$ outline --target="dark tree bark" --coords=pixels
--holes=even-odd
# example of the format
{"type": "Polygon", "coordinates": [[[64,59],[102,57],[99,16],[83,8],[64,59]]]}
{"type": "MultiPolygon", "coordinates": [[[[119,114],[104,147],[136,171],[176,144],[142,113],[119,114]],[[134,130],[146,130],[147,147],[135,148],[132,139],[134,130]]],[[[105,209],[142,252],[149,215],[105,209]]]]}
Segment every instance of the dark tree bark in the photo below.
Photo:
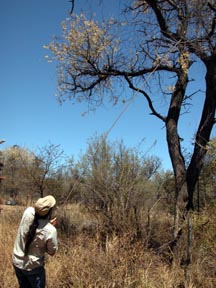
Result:
{"type": "Polygon", "coordinates": [[[199,126],[197,131],[196,136],[193,155],[189,166],[187,170],[187,174],[186,178],[187,180],[188,198],[187,209],[194,209],[193,201],[193,197],[196,183],[197,183],[203,164],[204,157],[207,151],[207,145],[210,139],[211,132],[214,124],[215,124],[216,97],[216,55],[213,55],[206,60],[205,59],[206,71],[207,69],[206,76],[206,95],[202,114],[199,126]]]}

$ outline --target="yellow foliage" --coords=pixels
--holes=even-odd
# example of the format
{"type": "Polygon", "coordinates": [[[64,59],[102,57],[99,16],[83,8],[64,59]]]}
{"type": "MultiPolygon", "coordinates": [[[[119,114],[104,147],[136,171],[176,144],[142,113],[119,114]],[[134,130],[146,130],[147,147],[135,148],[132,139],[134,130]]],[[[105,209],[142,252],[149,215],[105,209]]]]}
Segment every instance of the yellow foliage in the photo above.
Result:
{"type": "Polygon", "coordinates": [[[54,41],[48,45],[43,47],[51,50],[57,59],[62,62],[64,61],[68,64],[74,64],[70,67],[75,70],[79,68],[80,65],[86,66],[90,62],[94,63],[98,63],[100,58],[102,58],[108,53],[107,49],[111,46],[111,38],[108,34],[107,28],[103,25],[101,29],[96,21],[90,20],[86,20],[85,16],[82,13],[81,16],[74,15],[72,20],[68,19],[62,22],[62,26],[63,36],[62,41],[60,44],[54,41]]]}

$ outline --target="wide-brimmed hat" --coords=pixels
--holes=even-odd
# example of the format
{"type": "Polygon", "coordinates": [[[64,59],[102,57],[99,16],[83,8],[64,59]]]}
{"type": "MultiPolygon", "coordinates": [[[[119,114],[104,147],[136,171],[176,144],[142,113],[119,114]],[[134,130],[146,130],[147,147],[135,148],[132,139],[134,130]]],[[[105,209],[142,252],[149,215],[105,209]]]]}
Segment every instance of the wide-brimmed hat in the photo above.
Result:
{"type": "Polygon", "coordinates": [[[38,215],[43,216],[45,216],[50,210],[50,209],[54,207],[56,203],[56,201],[54,197],[50,195],[46,196],[42,198],[39,198],[36,202],[34,206],[35,207],[35,211],[38,215]]]}

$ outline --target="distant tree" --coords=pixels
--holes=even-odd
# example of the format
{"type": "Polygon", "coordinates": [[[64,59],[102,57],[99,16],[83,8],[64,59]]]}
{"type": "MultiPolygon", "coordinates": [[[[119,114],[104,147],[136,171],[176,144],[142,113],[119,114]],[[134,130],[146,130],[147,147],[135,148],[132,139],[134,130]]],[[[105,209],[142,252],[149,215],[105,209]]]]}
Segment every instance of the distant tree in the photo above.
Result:
{"type": "MultiPolygon", "coordinates": [[[[216,95],[216,35],[215,31],[216,23],[216,10],[215,1],[195,0],[137,0],[128,1],[129,5],[123,10],[123,16],[117,14],[115,18],[102,21],[94,19],[94,14],[89,21],[82,13],[79,17],[73,13],[71,19],[64,21],[62,25],[63,35],[53,40],[47,48],[51,50],[54,56],[52,60],[56,60],[59,71],[58,87],[60,92],[59,97],[60,101],[71,100],[75,102],[87,101],[89,107],[93,109],[107,100],[103,97],[109,95],[112,102],[116,104],[122,98],[117,94],[120,88],[126,85],[136,94],[144,95],[152,115],[161,120],[165,124],[168,149],[172,164],[175,178],[176,219],[175,235],[178,231],[179,217],[194,209],[194,191],[202,168],[207,146],[215,121],[216,95]],[[186,165],[182,150],[182,142],[183,136],[179,134],[179,121],[183,113],[187,109],[196,91],[190,95],[186,94],[188,84],[191,78],[196,79],[196,75],[191,68],[196,61],[201,61],[206,70],[205,78],[206,82],[205,97],[200,118],[195,135],[194,146],[188,165],[186,165]],[[167,110],[161,108],[161,103],[157,106],[157,97],[165,99],[168,104],[167,110]],[[156,85],[158,87],[157,91],[152,88],[156,85]]],[[[96,5],[94,0],[91,5],[96,5]]],[[[117,5],[122,1],[116,1],[117,5]]]]}
{"type": "Polygon", "coordinates": [[[16,145],[4,151],[4,161],[5,163],[4,168],[6,180],[4,182],[4,189],[12,192],[17,194],[35,196],[38,192],[41,197],[44,197],[44,192],[48,193],[57,194],[61,193],[61,186],[63,182],[64,166],[65,165],[63,156],[63,152],[58,145],[50,144],[38,149],[38,151],[34,152],[16,145]]]}
{"type": "Polygon", "coordinates": [[[147,206],[151,207],[157,200],[158,192],[154,183],[153,178],[159,170],[161,163],[157,157],[145,157],[137,152],[135,148],[127,148],[122,141],[114,143],[109,143],[102,137],[96,138],[90,141],[86,152],[81,159],[79,169],[80,180],[82,178],[81,189],[81,200],[95,215],[99,215],[103,220],[103,227],[109,232],[121,233],[126,231],[130,231],[134,230],[135,236],[140,236],[141,230],[141,223],[140,219],[141,211],[145,210],[147,206]]]}
{"type": "Polygon", "coordinates": [[[160,204],[163,208],[164,212],[170,213],[173,214],[174,206],[173,204],[175,199],[175,194],[173,193],[175,190],[175,179],[172,171],[168,170],[166,171],[161,171],[158,173],[157,173],[155,178],[154,181],[158,186],[158,199],[160,199],[160,204]]]}
{"type": "Polygon", "coordinates": [[[26,167],[30,166],[32,162],[34,157],[33,153],[26,149],[17,145],[8,148],[2,152],[4,161],[4,171],[5,179],[3,182],[3,188],[4,194],[5,192],[9,198],[9,196],[15,198],[19,194],[23,195],[27,195],[29,192],[29,185],[28,176],[24,167],[25,166],[26,167]],[[22,164],[25,163],[24,165],[22,164]]]}
{"type": "Polygon", "coordinates": [[[36,191],[40,193],[40,197],[44,197],[44,192],[48,193],[52,193],[56,190],[53,187],[58,188],[57,183],[60,181],[56,181],[59,177],[61,178],[62,173],[61,173],[64,166],[64,151],[60,149],[59,145],[50,144],[37,149],[39,150],[34,153],[34,157],[31,166],[25,166],[26,172],[27,170],[28,175],[32,182],[32,185],[36,191]]]}
{"type": "Polygon", "coordinates": [[[81,202],[81,200],[82,202],[80,182],[81,184],[83,182],[83,178],[80,174],[80,165],[79,160],[76,164],[73,157],[71,157],[67,162],[67,166],[64,172],[63,176],[64,179],[63,188],[61,192],[61,202],[65,203],[65,204],[73,202],[81,202]]]}

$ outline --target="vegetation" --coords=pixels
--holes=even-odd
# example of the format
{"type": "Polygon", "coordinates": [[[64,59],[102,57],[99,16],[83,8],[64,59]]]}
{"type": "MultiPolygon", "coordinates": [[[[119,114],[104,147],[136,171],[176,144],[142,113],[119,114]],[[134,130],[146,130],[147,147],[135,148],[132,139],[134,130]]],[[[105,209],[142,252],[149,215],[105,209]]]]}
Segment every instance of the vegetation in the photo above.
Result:
{"type": "MultiPolygon", "coordinates": [[[[47,259],[48,287],[163,287],[190,288],[215,287],[215,225],[216,221],[215,204],[215,139],[210,141],[211,132],[215,123],[216,98],[215,97],[216,49],[215,45],[216,9],[214,1],[194,0],[190,1],[160,0],[137,0],[129,1],[122,14],[110,19],[95,19],[94,15],[77,15],[73,14],[62,25],[63,33],[62,38],[58,37],[46,47],[51,51],[59,70],[59,101],[68,99],[77,102],[87,102],[89,109],[95,109],[109,99],[114,104],[121,102],[129,104],[138,93],[144,97],[152,115],[160,119],[165,127],[169,152],[174,172],[161,170],[160,161],[157,157],[147,157],[137,149],[126,147],[123,142],[108,143],[105,135],[91,139],[87,150],[76,163],[73,158],[65,160],[59,147],[51,144],[33,152],[21,147],[15,146],[1,153],[4,160],[3,174],[7,176],[1,183],[1,204],[10,197],[17,201],[17,206],[3,206],[0,216],[1,265],[6,268],[0,271],[0,275],[3,287],[14,287],[15,279],[11,262],[11,253],[16,232],[23,209],[38,197],[53,193],[59,204],[58,227],[60,243],[57,257],[47,259]],[[200,120],[197,124],[192,151],[184,153],[182,144],[184,136],[180,132],[180,120],[184,112],[189,112],[196,91],[188,95],[188,85],[196,76],[192,69],[196,62],[201,62],[206,71],[206,86],[200,120]],[[122,93],[127,86],[131,92],[128,98],[122,93]],[[163,100],[165,105],[161,109],[163,100]]],[[[73,13],[77,1],[71,1],[73,13]]]]}
{"type": "MultiPolygon", "coordinates": [[[[113,104],[119,103],[126,93],[118,93],[121,88],[129,87],[133,95],[124,101],[131,101],[138,93],[144,97],[152,115],[161,120],[166,128],[166,135],[169,152],[172,163],[175,180],[176,202],[176,217],[174,234],[177,238],[179,230],[179,221],[185,219],[187,212],[194,209],[194,195],[197,182],[202,169],[207,147],[215,121],[215,114],[216,102],[215,93],[216,89],[215,84],[216,51],[215,14],[216,9],[214,1],[195,0],[191,1],[160,0],[134,0],[126,3],[123,7],[120,15],[113,14],[113,18],[101,20],[98,15],[88,15],[88,11],[84,14],[78,15],[74,14],[62,24],[62,37],[56,37],[47,47],[52,53],[53,58],[48,59],[56,61],[59,72],[58,88],[60,101],[70,100],[74,102],[87,102],[89,108],[94,109],[110,99],[113,104]],[[180,132],[180,120],[185,111],[189,111],[189,107],[193,105],[193,97],[199,91],[195,91],[188,95],[188,86],[192,80],[196,78],[193,67],[197,61],[203,65],[206,71],[206,86],[203,105],[197,130],[190,138],[194,138],[193,150],[187,166],[182,148],[184,136],[180,132]]],[[[97,1],[91,1],[93,11],[97,1]]],[[[117,7],[121,7],[121,1],[116,1],[117,7]]],[[[72,8],[76,7],[76,1],[72,1],[72,8]]],[[[105,1],[99,1],[102,6],[105,1]]]]}
{"type": "MultiPolygon", "coordinates": [[[[60,162],[57,168],[64,167],[60,173],[48,173],[44,181],[45,193],[54,193],[58,201],[59,208],[58,217],[59,252],[54,258],[47,258],[47,267],[48,287],[167,287],[197,287],[215,287],[215,228],[216,218],[214,185],[215,145],[215,139],[211,142],[197,190],[196,212],[191,217],[189,223],[185,223],[181,237],[178,241],[178,248],[172,237],[173,226],[175,193],[174,184],[174,175],[169,171],[163,171],[160,167],[160,161],[155,156],[147,157],[134,148],[127,148],[122,141],[108,144],[103,137],[95,137],[89,141],[89,147],[77,163],[70,159],[70,165],[60,162]],[[185,259],[185,254],[188,250],[187,239],[188,224],[192,230],[193,240],[190,246],[190,256],[192,260],[189,266],[185,259]],[[47,188],[51,182],[52,191],[47,188]]],[[[19,147],[22,152],[22,161],[17,157],[13,173],[14,181],[11,181],[10,173],[3,181],[1,188],[0,205],[2,209],[0,216],[0,234],[1,252],[0,263],[4,268],[0,273],[3,287],[13,287],[16,280],[11,262],[11,254],[16,233],[23,210],[41,195],[36,188],[26,203],[28,192],[26,187],[33,187],[32,180],[24,168],[27,162],[30,168],[34,162],[34,153],[19,147]],[[11,190],[20,178],[16,199],[18,205],[14,206],[3,205],[10,195],[11,190]]],[[[5,157],[4,168],[3,172],[10,172],[11,162],[10,154],[17,153],[18,146],[2,152],[5,157]]],[[[35,175],[39,171],[43,175],[47,168],[36,166],[35,175]]]]}
{"type": "MultiPolygon", "coordinates": [[[[190,283],[186,284],[185,275],[184,263],[181,263],[181,253],[177,254],[172,264],[169,263],[166,252],[162,245],[160,250],[151,249],[142,241],[134,242],[128,233],[119,237],[115,236],[107,238],[106,250],[101,247],[99,238],[96,233],[94,236],[81,229],[83,222],[90,219],[83,208],[77,205],[62,206],[58,218],[61,223],[61,218],[67,216],[68,226],[70,223],[70,234],[66,235],[58,224],[59,244],[59,250],[56,256],[47,258],[46,263],[47,279],[48,283],[47,287],[53,288],[68,287],[104,288],[111,287],[139,288],[143,287],[160,288],[178,288],[182,287],[199,288],[214,288],[216,284],[215,275],[216,271],[215,254],[215,235],[216,211],[215,206],[209,207],[200,214],[193,216],[194,238],[192,253],[193,262],[190,267],[191,275],[190,283]]],[[[14,240],[20,219],[24,207],[19,208],[14,206],[4,208],[0,215],[0,240],[1,246],[0,265],[5,268],[0,270],[1,284],[1,288],[14,288],[17,284],[15,274],[11,262],[11,254],[14,240]]],[[[154,217],[154,223],[151,228],[154,229],[155,237],[159,239],[167,233],[167,220],[164,215],[159,218],[157,213],[154,217]]]]}
{"type": "Polygon", "coordinates": [[[65,164],[63,165],[64,158],[63,151],[60,150],[58,145],[49,144],[49,145],[37,149],[39,150],[34,152],[26,148],[22,147],[16,145],[7,149],[1,153],[3,158],[4,166],[4,174],[7,175],[6,180],[2,184],[2,191],[7,194],[14,198],[18,195],[24,195],[29,198],[42,196],[45,194],[49,194],[55,186],[54,190],[61,189],[61,181],[60,181],[62,173],[65,164]]]}

